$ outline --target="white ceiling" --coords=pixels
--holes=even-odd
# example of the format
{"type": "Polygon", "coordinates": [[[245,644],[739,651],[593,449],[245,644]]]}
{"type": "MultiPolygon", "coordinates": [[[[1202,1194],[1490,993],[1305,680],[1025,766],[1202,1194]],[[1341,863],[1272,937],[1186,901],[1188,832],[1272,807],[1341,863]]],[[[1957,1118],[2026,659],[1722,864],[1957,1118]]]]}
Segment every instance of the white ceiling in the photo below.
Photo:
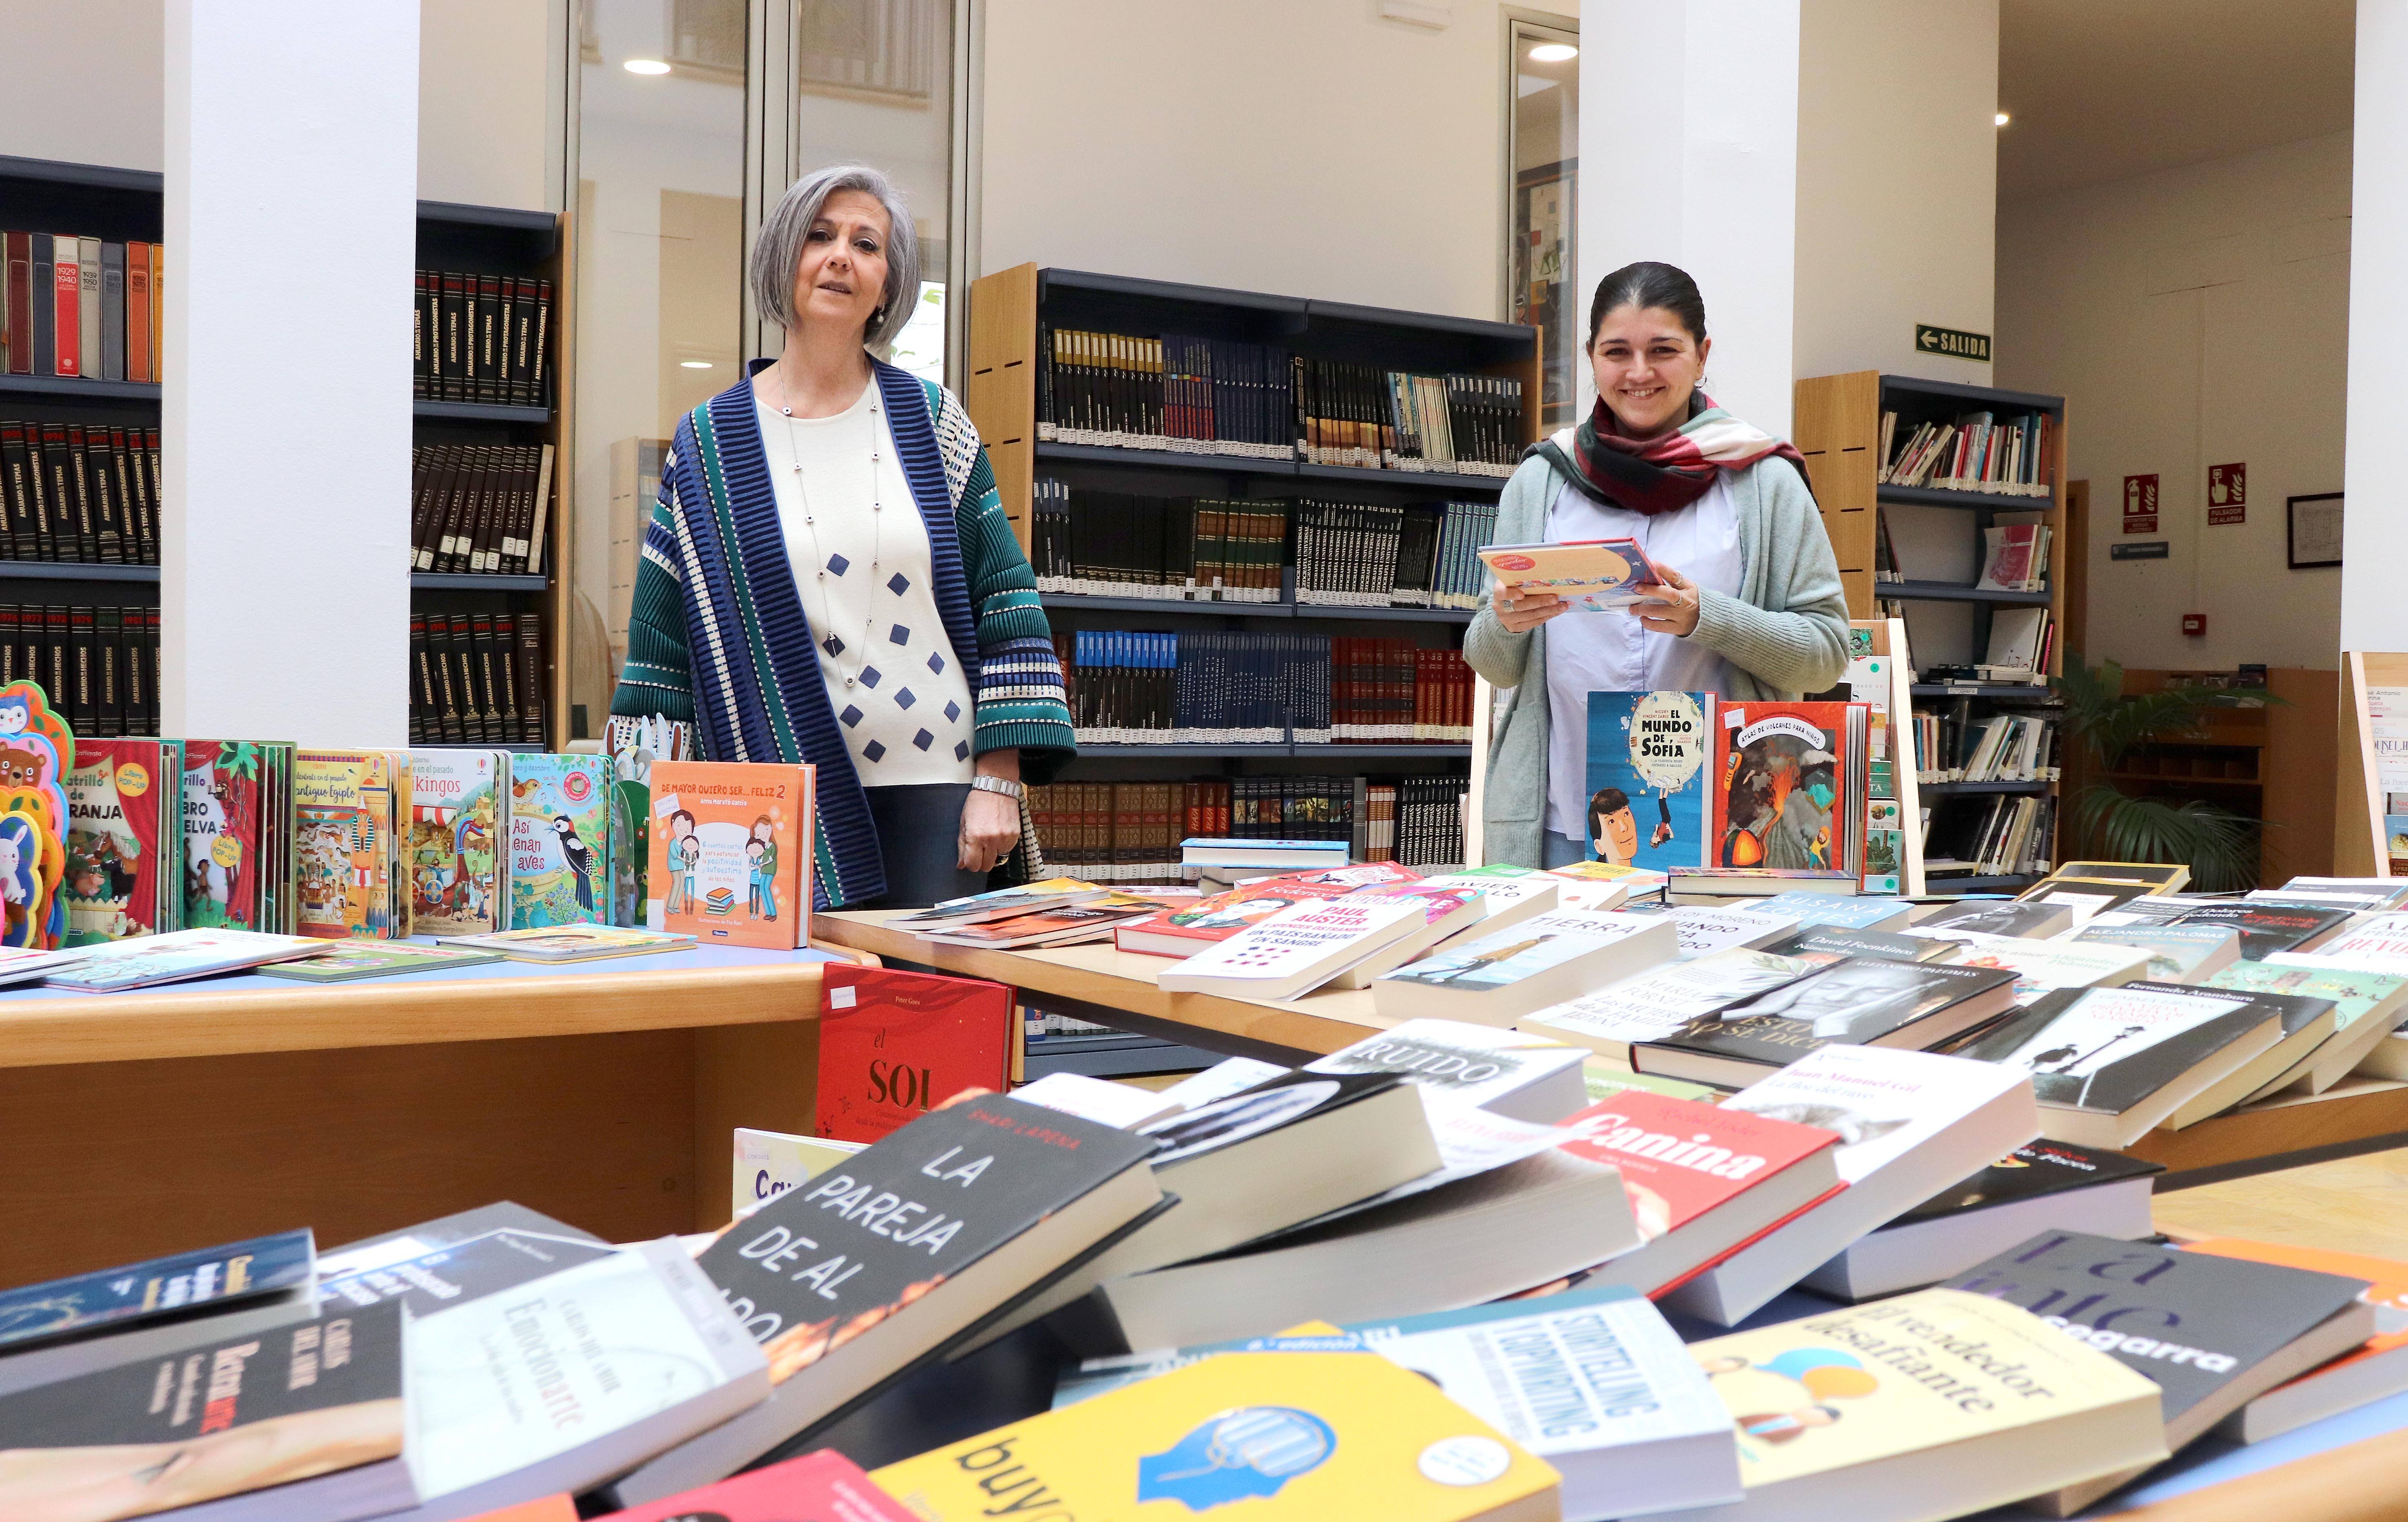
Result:
{"type": "Polygon", "coordinates": [[[2349,128],[2352,122],[2354,0],[2001,0],[1999,108],[2013,119],[2000,133],[1997,190],[2001,200],[2105,182],[2349,128]]]}

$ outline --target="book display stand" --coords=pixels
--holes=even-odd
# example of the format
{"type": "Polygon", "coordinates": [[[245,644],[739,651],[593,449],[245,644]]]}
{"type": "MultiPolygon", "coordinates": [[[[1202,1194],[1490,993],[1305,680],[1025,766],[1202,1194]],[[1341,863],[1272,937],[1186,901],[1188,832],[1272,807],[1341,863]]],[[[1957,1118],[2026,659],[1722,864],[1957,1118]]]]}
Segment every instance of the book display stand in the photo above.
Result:
{"type": "MultiPolygon", "coordinates": [[[[1796,381],[1794,436],[1809,465],[1816,501],[1837,557],[1852,619],[1877,617],[1876,603],[1956,604],[1969,610],[1971,661],[1986,653],[1993,612],[2003,607],[2047,608],[2052,629],[2042,674],[2060,673],[2065,610],[2065,408],[2063,398],[1862,371],[1796,381]],[[1903,439],[1919,422],[1947,422],[1984,411],[2001,419],[2039,413],[2048,424],[2037,472],[2046,495],[1883,483],[1884,412],[1899,414],[1894,437],[1903,439]],[[1976,578],[1983,562],[1984,533],[1999,513],[2036,513],[2051,533],[2046,585],[2042,591],[2006,591],[1948,582],[1898,579],[1899,571],[1880,566],[1882,507],[1956,510],[1969,532],[1976,578]]],[[[1929,838],[1953,846],[1978,833],[2000,796],[2041,797],[2054,810],[2059,790],[2057,782],[1925,783],[1920,799],[1933,810],[1929,838]]],[[[2049,687],[2010,682],[1950,681],[1913,683],[1911,696],[1952,703],[1960,722],[1970,724],[2001,711],[2021,712],[2057,701],[2049,687]]],[[[1931,875],[1928,892],[2014,892],[2039,880],[2040,873],[1976,874],[1951,872],[1931,875]]],[[[2054,816],[2036,850],[2041,862],[2057,860],[2054,816]]],[[[1917,821],[1910,810],[1906,821],[1911,834],[1917,821]]],[[[1927,662],[1940,653],[1927,641],[1927,662]]]]}
{"type": "Polygon", "coordinates": [[[2408,793],[2408,653],[2348,652],[2342,655],[2343,690],[2339,706],[2339,793],[2335,809],[2333,872],[2339,875],[2386,878],[2401,874],[2396,862],[2404,853],[2395,844],[2386,814],[2387,799],[2395,793],[2408,793]]]}

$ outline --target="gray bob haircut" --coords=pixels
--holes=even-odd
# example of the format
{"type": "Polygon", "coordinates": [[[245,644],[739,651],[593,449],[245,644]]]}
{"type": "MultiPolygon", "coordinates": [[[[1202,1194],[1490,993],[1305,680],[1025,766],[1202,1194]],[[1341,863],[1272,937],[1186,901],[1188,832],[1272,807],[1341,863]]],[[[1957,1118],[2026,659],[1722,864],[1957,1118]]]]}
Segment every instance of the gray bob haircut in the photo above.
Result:
{"type": "Polygon", "coordinates": [[[920,272],[916,235],[908,206],[886,174],[871,166],[844,164],[820,169],[796,179],[765,219],[754,241],[750,275],[751,284],[761,315],[784,329],[795,325],[794,285],[807,237],[830,194],[842,190],[860,191],[877,199],[890,219],[886,278],[879,312],[862,336],[865,348],[884,352],[910,321],[919,294],[920,272]]]}

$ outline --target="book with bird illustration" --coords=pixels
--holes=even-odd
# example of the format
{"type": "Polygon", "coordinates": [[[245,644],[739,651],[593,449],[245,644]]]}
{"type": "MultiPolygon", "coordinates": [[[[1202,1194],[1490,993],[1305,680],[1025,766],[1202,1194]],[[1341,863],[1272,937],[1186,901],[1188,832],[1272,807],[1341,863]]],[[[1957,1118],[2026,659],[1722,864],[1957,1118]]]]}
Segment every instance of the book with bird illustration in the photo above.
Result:
{"type": "Polygon", "coordinates": [[[509,849],[509,929],[533,928],[564,925],[609,923],[609,763],[606,757],[570,754],[513,755],[510,768],[509,849]]]}

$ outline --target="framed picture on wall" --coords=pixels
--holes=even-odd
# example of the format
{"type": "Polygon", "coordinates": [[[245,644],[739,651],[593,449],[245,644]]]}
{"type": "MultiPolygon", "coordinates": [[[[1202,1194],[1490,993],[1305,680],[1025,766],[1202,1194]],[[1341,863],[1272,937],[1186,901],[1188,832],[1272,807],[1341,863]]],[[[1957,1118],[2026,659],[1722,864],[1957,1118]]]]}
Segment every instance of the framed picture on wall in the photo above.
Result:
{"type": "Polygon", "coordinates": [[[2344,494],[2339,492],[2288,497],[2286,503],[2288,565],[2290,568],[2338,567],[2343,563],[2344,522],[2344,494]]]}

